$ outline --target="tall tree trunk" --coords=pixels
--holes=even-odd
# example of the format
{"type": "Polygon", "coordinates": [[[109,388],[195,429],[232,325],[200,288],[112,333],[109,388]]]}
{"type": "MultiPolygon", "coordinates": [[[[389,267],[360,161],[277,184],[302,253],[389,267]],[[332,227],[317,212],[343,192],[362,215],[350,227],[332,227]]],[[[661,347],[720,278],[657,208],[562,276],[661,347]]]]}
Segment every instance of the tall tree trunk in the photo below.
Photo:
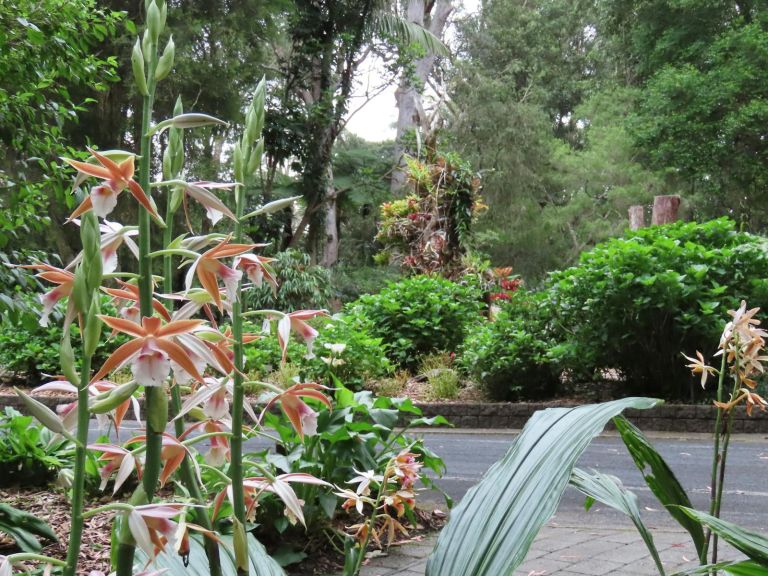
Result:
{"type": "Polygon", "coordinates": [[[333,181],[333,174],[332,167],[328,166],[324,195],[324,225],[323,227],[324,239],[322,246],[322,257],[320,264],[326,267],[330,267],[336,264],[338,258],[339,242],[337,194],[333,181]]]}
{"type": "MultiPolygon", "coordinates": [[[[436,58],[432,53],[416,60],[412,69],[404,71],[395,94],[398,110],[397,131],[394,154],[395,166],[392,173],[390,191],[397,195],[405,186],[407,181],[405,155],[409,152],[405,141],[413,130],[429,131],[429,119],[425,117],[422,102],[422,93],[427,80],[432,72],[436,58]]],[[[408,0],[406,14],[408,20],[424,27],[440,39],[443,35],[448,18],[454,9],[453,0],[438,0],[427,2],[423,0],[408,0]]]]}

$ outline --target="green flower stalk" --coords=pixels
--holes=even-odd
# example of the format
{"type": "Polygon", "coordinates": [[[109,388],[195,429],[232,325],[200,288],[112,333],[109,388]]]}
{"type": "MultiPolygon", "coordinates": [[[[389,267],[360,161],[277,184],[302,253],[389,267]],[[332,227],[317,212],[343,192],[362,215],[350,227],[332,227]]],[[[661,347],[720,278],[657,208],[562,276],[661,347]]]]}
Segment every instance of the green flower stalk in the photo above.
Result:
{"type": "MultiPolygon", "coordinates": [[[[242,458],[244,397],[243,378],[244,363],[243,340],[243,324],[242,281],[238,282],[237,301],[232,302],[232,308],[234,365],[232,415],[232,436],[230,444],[231,460],[229,471],[233,494],[233,506],[238,532],[243,530],[246,524],[242,458]]],[[[243,223],[246,185],[260,168],[263,145],[260,139],[264,118],[265,83],[263,79],[258,86],[250,107],[246,115],[246,128],[240,141],[236,144],[234,152],[234,171],[236,182],[235,194],[236,208],[235,242],[241,244],[244,238],[243,223]]],[[[237,571],[239,575],[248,573],[247,538],[235,538],[236,547],[243,550],[236,550],[237,571]]]]}
{"type": "MultiPolygon", "coordinates": [[[[101,322],[97,316],[99,311],[100,287],[102,276],[102,260],[99,229],[97,217],[92,211],[83,214],[81,224],[81,238],[83,246],[83,258],[75,273],[75,285],[72,296],[81,312],[82,324],[82,361],[79,382],[73,381],[77,388],[77,420],[74,474],[72,489],[72,502],[71,525],[64,576],[75,576],[80,552],[84,520],[83,515],[85,484],[86,448],[88,440],[89,416],[89,390],[92,358],[101,336],[101,322]]],[[[70,328],[68,327],[62,340],[62,369],[65,374],[75,375],[73,354],[72,353],[70,328]]]]}

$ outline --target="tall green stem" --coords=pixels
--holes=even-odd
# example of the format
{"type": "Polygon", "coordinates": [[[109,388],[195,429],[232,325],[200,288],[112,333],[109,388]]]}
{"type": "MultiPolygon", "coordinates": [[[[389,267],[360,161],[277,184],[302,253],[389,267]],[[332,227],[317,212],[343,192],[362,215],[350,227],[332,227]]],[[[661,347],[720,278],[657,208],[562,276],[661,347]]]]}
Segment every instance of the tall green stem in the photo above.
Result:
{"type": "MultiPolygon", "coordinates": [[[[145,387],[146,425],[146,454],[141,486],[132,494],[131,504],[144,504],[152,501],[158,483],[161,467],[162,435],[167,418],[167,398],[163,387],[145,387]]],[[[157,63],[156,47],[153,43],[147,78],[148,94],[142,98],[142,119],[141,124],[139,174],[138,183],[147,195],[151,195],[151,160],[152,152],[150,130],[156,81],[154,80],[157,63]]],[[[150,318],[153,314],[152,303],[153,293],[152,262],[150,257],[151,241],[150,214],[143,206],[139,206],[138,222],[139,226],[139,281],[138,279],[140,316],[150,318]]],[[[128,528],[125,515],[118,528],[117,576],[129,576],[133,574],[133,561],[135,553],[135,544],[128,528]]]]}
{"type": "MultiPolygon", "coordinates": [[[[181,480],[195,503],[201,506],[194,509],[197,523],[207,530],[213,530],[212,524],[207,512],[206,502],[197,483],[188,455],[182,462],[180,469],[181,480]]],[[[211,576],[221,576],[221,569],[218,544],[210,538],[205,537],[204,543],[209,564],[209,569],[211,576]]],[[[172,208],[172,195],[169,190],[165,222],[166,226],[163,237],[163,248],[167,247],[172,240],[174,212],[172,208]]],[[[163,260],[164,276],[164,283],[163,288],[166,294],[171,294],[173,290],[173,264],[171,255],[165,255],[163,260]]],[[[171,389],[171,405],[174,413],[179,414],[182,406],[181,395],[178,385],[174,385],[171,389]]],[[[181,437],[185,430],[183,419],[178,418],[174,420],[174,429],[177,437],[181,437]]]]}
{"type": "MultiPolygon", "coordinates": [[[[718,465],[720,458],[720,442],[723,410],[718,407],[717,411],[713,442],[713,454],[711,467],[710,484],[710,515],[714,515],[716,507],[718,478],[718,465]]],[[[726,369],[726,353],[724,350],[719,375],[717,393],[717,401],[722,403],[723,393],[723,387],[726,369]]],[[[711,529],[707,528],[705,534],[705,542],[700,557],[700,561],[705,565],[712,535],[711,529]]]]}
{"type": "Polygon", "coordinates": [[[74,477],[72,489],[72,510],[71,525],[64,576],[75,576],[80,552],[84,521],[83,516],[86,455],[86,448],[88,441],[89,415],[88,404],[91,357],[84,354],[82,361],[81,370],[81,379],[77,394],[78,402],[77,411],[77,428],[76,435],[78,442],[75,453],[74,477]]]}
{"type": "MultiPolygon", "coordinates": [[[[232,437],[230,441],[231,460],[229,470],[229,474],[232,484],[234,516],[244,526],[246,522],[243,485],[242,449],[243,439],[243,405],[244,401],[243,374],[244,365],[243,358],[243,342],[241,281],[237,289],[238,299],[232,303],[232,314],[234,349],[233,401],[232,414],[232,437]]],[[[243,229],[241,221],[244,211],[245,192],[243,185],[238,185],[235,192],[236,200],[236,210],[235,243],[243,243],[243,229]]],[[[238,575],[248,574],[248,564],[238,567],[238,575]]]]}

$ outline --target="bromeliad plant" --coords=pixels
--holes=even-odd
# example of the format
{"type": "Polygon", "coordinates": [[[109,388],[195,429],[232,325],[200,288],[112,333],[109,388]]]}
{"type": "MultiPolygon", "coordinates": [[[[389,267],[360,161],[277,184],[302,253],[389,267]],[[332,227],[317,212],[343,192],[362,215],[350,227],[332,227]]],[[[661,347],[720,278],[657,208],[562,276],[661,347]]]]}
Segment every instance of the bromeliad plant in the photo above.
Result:
{"type": "Polygon", "coordinates": [[[710,507],[708,513],[693,509],[689,497],[670,468],[641,431],[619,414],[626,408],[647,409],[661,402],[650,398],[632,398],[573,408],[555,408],[535,413],[504,458],[492,467],[481,482],[467,493],[443,531],[427,566],[426,575],[479,576],[512,573],[522,562],[538,531],[555,511],[563,492],[569,483],[587,496],[587,504],[599,501],[629,516],[641,535],[661,576],[666,574],[650,532],[643,523],[635,495],[624,488],[616,477],[596,472],[588,472],[574,468],[576,462],[593,437],[612,419],[651,491],[674,519],[691,535],[700,566],[674,575],[701,574],[757,575],[768,573],[768,537],[720,519],[728,452],[735,410],[743,404],[748,414],[768,408],[768,402],[755,392],[758,377],[764,373],[764,350],[766,333],[756,318],[757,308],[749,310],[743,301],[739,309],[728,313],[733,317],[725,326],[716,356],[721,356],[720,369],[709,366],[700,352],[688,365],[704,386],[710,376],[718,376],[710,507]],[[722,538],[749,559],[736,562],[718,562],[718,538],[722,538]]]}
{"type": "MultiPolygon", "coordinates": [[[[43,324],[59,301],[67,301],[61,352],[61,374],[47,389],[76,391],[78,399],[59,415],[20,391],[21,399],[42,424],[75,445],[71,529],[64,575],[76,574],[85,516],[115,511],[113,568],[118,576],[133,574],[176,553],[206,565],[197,568],[211,574],[282,573],[248,533],[247,514],[267,492],[278,496],[293,517],[304,518],[291,481],[323,486],[327,483],[308,474],[277,475],[267,461],[243,463],[242,446],[244,433],[259,433],[256,415],[244,401],[243,346],[257,336],[243,333],[243,275],[256,284],[271,279],[267,261],[252,252],[261,246],[244,237],[243,220],[284,208],[293,198],[272,203],[245,215],[245,191],[262,165],[265,84],[262,80],[245,117],[245,129],[233,152],[235,183],[193,182],[184,178],[183,130],[224,123],[202,113],[184,113],[178,101],[172,118],[154,124],[152,118],[156,86],[172,71],[175,47],[171,37],[160,52],[168,6],[163,0],[145,0],[146,25],[143,37],[136,40],[131,57],[136,88],[143,98],[138,153],[89,149],[87,161],[64,159],[76,172],[75,191],[97,179],[67,221],[79,225],[83,249],[77,259],[63,270],[43,263],[30,266],[55,287],[43,297],[43,324]],[[140,481],[127,503],[112,503],[83,513],[85,468],[89,452],[98,457],[103,488],[114,477],[114,492],[135,473],[140,481]],[[146,429],[121,445],[102,443],[87,445],[90,415],[109,419],[116,429],[140,394],[144,394],[146,429]],[[225,216],[234,225],[226,232],[197,236],[191,231],[175,237],[172,226],[177,211],[191,199],[202,205],[214,226],[225,216]],[[221,478],[233,510],[229,521],[214,525],[209,495],[200,479],[202,469],[221,478]],[[107,220],[120,198],[129,195],[140,205],[137,225],[125,226],[107,220]],[[107,331],[127,339],[98,367],[92,360],[107,331]],[[163,181],[151,182],[153,148],[158,137],[169,131],[162,163],[163,181]],[[138,275],[117,272],[116,253],[123,244],[138,258],[138,275]],[[159,499],[158,489],[174,479],[185,497],[169,502],[159,499]],[[176,293],[172,274],[179,258],[187,270],[184,289],[176,293]],[[111,295],[119,314],[101,314],[101,292],[111,295]],[[193,446],[204,439],[212,442],[204,464],[199,463],[193,446]],[[80,328],[79,371],[71,332],[74,325],[80,328]],[[151,233],[162,229],[162,248],[151,253],[151,233]],[[162,259],[162,293],[156,292],[155,263],[162,259]],[[234,209],[230,209],[217,194],[234,190],[234,209]],[[189,537],[189,528],[202,535],[205,553],[200,561],[198,540],[189,537]],[[228,314],[232,329],[220,330],[216,318],[228,314]],[[156,197],[166,195],[165,218],[159,214],[156,197]],[[186,429],[183,416],[199,415],[199,422],[186,429]],[[191,388],[191,397],[182,405],[181,387],[191,388]],[[106,379],[118,371],[124,375],[120,383],[106,379]],[[169,405],[177,415],[169,432],[169,405]],[[214,530],[216,526],[229,526],[229,534],[214,530]],[[254,421],[248,426],[243,419],[244,412],[254,421]]],[[[316,412],[299,398],[309,396],[329,407],[324,387],[307,384],[302,388],[282,391],[275,399],[302,437],[312,435],[316,412]]],[[[266,316],[277,320],[279,344],[285,352],[292,330],[310,344],[318,334],[306,321],[323,311],[294,311],[286,315],[272,309],[266,316]]],[[[10,569],[13,558],[4,559],[1,570],[10,569]]],[[[41,562],[62,563],[37,556],[41,562]]]]}

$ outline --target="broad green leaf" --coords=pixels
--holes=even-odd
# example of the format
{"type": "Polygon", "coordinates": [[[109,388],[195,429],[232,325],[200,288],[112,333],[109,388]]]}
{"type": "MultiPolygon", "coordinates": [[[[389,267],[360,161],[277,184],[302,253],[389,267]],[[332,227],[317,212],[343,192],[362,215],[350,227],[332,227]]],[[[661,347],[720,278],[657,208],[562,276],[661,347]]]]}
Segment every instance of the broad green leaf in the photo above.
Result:
{"type": "Polygon", "coordinates": [[[0,502],[0,531],[9,535],[24,552],[39,553],[43,548],[35,536],[39,536],[55,542],[59,541],[56,535],[48,524],[34,515],[0,502]]]}
{"type": "Polygon", "coordinates": [[[599,501],[625,514],[631,519],[646,545],[655,563],[660,575],[665,576],[665,571],[651,534],[643,522],[638,508],[636,495],[624,489],[619,480],[613,476],[600,473],[593,470],[591,474],[577,468],[573,470],[570,484],[586,495],[592,501],[599,501]]]}
{"type": "Polygon", "coordinates": [[[682,511],[679,507],[692,508],[690,500],[687,494],[668,465],[639,429],[622,416],[614,417],[614,422],[630,454],[652,492],[675,520],[690,533],[699,558],[702,557],[705,541],[704,533],[700,523],[692,519],[682,511]]]}
{"type": "Polygon", "coordinates": [[[737,525],[691,508],[681,508],[687,515],[708,527],[715,533],[745,555],[765,568],[768,567],[768,538],[764,535],[745,529],[737,525]]]}
{"type": "MultiPolygon", "coordinates": [[[[167,576],[210,576],[208,561],[200,536],[194,535],[190,537],[190,551],[187,567],[183,563],[182,558],[172,551],[160,553],[152,564],[152,568],[159,569],[165,568],[167,576]]],[[[263,546],[252,534],[248,534],[248,545],[249,574],[261,576],[285,576],[285,572],[266,551],[263,546]]],[[[223,576],[233,576],[237,575],[231,535],[219,535],[224,544],[219,546],[222,572],[223,576]]],[[[148,561],[146,555],[142,550],[137,548],[135,556],[134,565],[136,572],[141,571],[148,561]]]]}
{"type": "Polygon", "coordinates": [[[594,437],[602,431],[607,422],[627,408],[646,409],[660,404],[660,400],[645,398],[627,398],[606,403],[569,408],[551,408],[534,414],[503,459],[493,465],[478,484],[471,489],[452,513],[450,520],[441,533],[434,551],[427,564],[426,576],[495,576],[512,573],[523,561],[538,531],[554,513],[570,478],[575,463],[594,437]]]}

